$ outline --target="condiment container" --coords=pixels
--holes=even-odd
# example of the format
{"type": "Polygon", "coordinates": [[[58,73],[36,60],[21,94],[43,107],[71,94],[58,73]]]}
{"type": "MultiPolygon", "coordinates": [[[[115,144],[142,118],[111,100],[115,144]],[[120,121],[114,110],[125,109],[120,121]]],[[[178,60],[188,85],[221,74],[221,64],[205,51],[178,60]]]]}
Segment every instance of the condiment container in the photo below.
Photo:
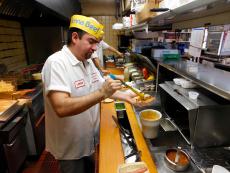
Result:
{"type": "Polygon", "coordinates": [[[170,149],[166,150],[166,151],[164,159],[167,166],[171,169],[175,171],[183,171],[187,169],[190,163],[189,157],[183,150],[177,149],[170,149]],[[176,159],[176,154],[177,156],[178,159],[176,159]]]}
{"type": "Polygon", "coordinates": [[[160,122],[160,118],[161,120],[162,115],[159,111],[151,109],[147,109],[140,112],[140,121],[142,126],[142,130],[144,137],[152,139],[157,137],[158,135],[159,128],[160,122]]]}

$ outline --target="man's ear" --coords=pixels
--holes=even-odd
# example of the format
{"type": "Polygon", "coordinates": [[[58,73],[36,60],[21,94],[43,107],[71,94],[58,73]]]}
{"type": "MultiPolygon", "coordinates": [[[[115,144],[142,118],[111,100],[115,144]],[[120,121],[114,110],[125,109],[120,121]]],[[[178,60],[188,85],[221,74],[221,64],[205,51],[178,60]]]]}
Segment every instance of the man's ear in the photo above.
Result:
{"type": "Polygon", "coordinates": [[[73,32],[72,35],[72,42],[75,43],[76,43],[76,42],[79,38],[79,36],[77,32],[73,32]]]}

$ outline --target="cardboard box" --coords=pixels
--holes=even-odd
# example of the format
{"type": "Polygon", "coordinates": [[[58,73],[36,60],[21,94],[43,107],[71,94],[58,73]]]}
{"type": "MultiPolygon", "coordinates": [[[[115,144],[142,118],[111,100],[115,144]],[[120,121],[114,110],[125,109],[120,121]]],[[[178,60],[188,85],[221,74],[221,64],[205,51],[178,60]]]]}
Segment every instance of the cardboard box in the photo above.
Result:
{"type": "Polygon", "coordinates": [[[124,10],[128,10],[131,9],[131,0],[124,0],[124,10]]]}
{"type": "Polygon", "coordinates": [[[142,23],[150,19],[150,18],[155,16],[156,14],[156,12],[151,12],[150,9],[154,8],[158,8],[158,0],[148,0],[148,1],[145,5],[143,9],[142,8],[141,12],[136,13],[136,20],[138,24],[142,23]]]}

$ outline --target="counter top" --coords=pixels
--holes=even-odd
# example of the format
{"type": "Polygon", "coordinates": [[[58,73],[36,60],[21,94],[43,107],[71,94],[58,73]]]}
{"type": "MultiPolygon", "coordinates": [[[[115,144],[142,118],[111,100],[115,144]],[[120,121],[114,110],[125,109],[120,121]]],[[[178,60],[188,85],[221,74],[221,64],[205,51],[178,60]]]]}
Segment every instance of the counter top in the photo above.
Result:
{"type": "MultiPolygon", "coordinates": [[[[112,118],[112,114],[116,116],[116,112],[114,106],[114,102],[110,103],[101,103],[101,114],[100,137],[99,160],[99,173],[116,173],[117,169],[120,164],[124,163],[124,156],[121,143],[119,130],[114,122],[112,118]]],[[[141,152],[141,160],[145,162],[147,165],[150,171],[150,173],[157,173],[157,170],[155,165],[153,161],[147,145],[143,136],[140,128],[137,121],[135,114],[131,105],[127,103],[125,103],[127,113],[132,131],[133,134],[136,142],[137,147],[141,152]]]]}
{"type": "MultiPolygon", "coordinates": [[[[101,103],[101,111],[100,134],[99,157],[99,173],[117,173],[117,169],[119,165],[125,163],[123,151],[120,137],[120,133],[118,128],[112,118],[112,115],[116,116],[116,114],[114,102],[110,103],[101,103]]],[[[132,105],[125,103],[126,110],[132,131],[138,150],[141,151],[141,160],[146,163],[151,173],[157,173],[156,167],[152,159],[152,157],[145,140],[143,136],[134,112],[132,105]]],[[[116,75],[123,75],[123,69],[107,68],[110,72],[116,75]]]]}

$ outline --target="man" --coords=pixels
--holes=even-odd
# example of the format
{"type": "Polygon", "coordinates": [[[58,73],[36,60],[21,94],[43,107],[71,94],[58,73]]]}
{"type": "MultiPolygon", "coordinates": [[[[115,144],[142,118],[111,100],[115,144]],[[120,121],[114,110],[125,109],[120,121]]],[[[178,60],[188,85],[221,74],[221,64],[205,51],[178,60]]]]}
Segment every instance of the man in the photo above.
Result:
{"type": "Polygon", "coordinates": [[[107,74],[105,73],[109,73],[108,71],[104,69],[104,63],[103,54],[103,50],[108,50],[118,55],[118,57],[122,57],[123,59],[124,55],[123,54],[111,46],[106,43],[105,41],[101,40],[98,45],[97,48],[97,50],[91,55],[93,56],[91,56],[95,65],[98,69],[101,72],[107,74]]]}
{"type": "Polygon", "coordinates": [[[88,17],[79,15],[74,15],[71,19],[67,44],[59,51],[50,56],[46,61],[42,70],[42,76],[44,91],[46,131],[46,150],[50,152],[59,162],[60,168],[62,173],[76,173],[94,172],[93,154],[95,145],[98,144],[100,112],[98,103],[104,99],[109,97],[116,98],[127,101],[133,105],[136,101],[130,94],[117,91],[121,88],[121,84],[119,80],[114,80],[110,79],[104,80],[100,75],[93,63],[90,57],[95,50],[100,39],[103,33],[103,26],[97,22],[88,17]]]}

